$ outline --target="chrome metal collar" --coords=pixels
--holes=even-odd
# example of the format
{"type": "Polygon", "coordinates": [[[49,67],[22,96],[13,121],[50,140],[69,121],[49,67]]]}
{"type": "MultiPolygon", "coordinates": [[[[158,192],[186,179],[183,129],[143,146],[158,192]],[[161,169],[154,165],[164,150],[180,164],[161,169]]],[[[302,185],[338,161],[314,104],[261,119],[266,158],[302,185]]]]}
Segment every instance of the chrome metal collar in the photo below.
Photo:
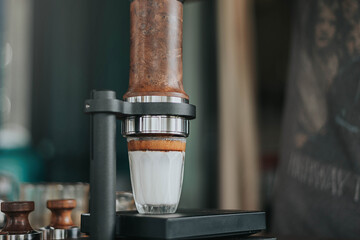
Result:
{"type": "Polygon", "coordinates": [[[155,102],[162,102],[181,103],[189,103],[189,100],[184,98],[167,96],[136,96],[134,97],[130,97],[125,99],[125,101],[133,103],[138,103],[155,102]]]}
{"type": "Polygon", "coordinates": [[[76,227],[73,227],[69,229],[56,229],[52,227],[45,227],[40,229],[43,233],[43,239],[46,240],[51,240],[70,239],[76,239],[81,237],[82,235],[80,231],[80,228],[76,227]]]}
{"type": "Polygon", "coordinates": [[[8,234],[0,235],[0,240],[43,240],[42,233],[43,232],[37,231],[33,231],[33,232],[26,234],[8,234]]]}
{"type": "MultiPolygon", "coordinates": [[[[146,115],[142,116],[134,116],[128,117],[123,121],[122,126],[122,134],[125,136],[135,136],[152,134],[157,135],[172,135],[186,137],[189,135],[189,121],[183,117],[167,115],[146,115]]],[[[133,103],[146,103],[155,102],[186,103],[190,102],[186,99],[177,97],[161,96],[138,96],[125,99],[125,101],[133,103]]]]}

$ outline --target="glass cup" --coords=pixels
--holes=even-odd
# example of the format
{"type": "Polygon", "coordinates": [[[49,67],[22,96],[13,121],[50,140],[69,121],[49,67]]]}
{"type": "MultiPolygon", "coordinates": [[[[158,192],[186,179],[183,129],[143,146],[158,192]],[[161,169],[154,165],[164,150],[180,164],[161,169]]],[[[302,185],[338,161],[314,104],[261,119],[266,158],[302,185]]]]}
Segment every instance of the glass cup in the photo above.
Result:
{"type": "Polygon", "coordinates": [[[136,207],[139,213],[144,214],[167,214],[176,212],[180,197],[183,179],[183,174],[186,142],[185,138],[177,137],[127,137],[132,188],[136,207]]]}

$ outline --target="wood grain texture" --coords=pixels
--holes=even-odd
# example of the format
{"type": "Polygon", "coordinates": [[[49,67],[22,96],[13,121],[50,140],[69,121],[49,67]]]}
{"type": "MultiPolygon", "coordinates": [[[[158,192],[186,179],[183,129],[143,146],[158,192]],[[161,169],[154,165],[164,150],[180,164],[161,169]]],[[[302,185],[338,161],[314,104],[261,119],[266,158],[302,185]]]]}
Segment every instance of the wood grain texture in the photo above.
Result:
{"type": "Polygon", "coordinates": [[[129,88],[127,92],[124,96],[124,100],[129,97],[150,95],[179,97],[188,99],[188,95],[184,92],[182,79],[183,77],[182,48],[183,4],[176,0],[134,0],[131,4],[130,51],[130,71],[129,88]]]}
{"type": "Polygon", "coordinates": [[[76,206],[76,200],[74,199],[63,199],[61,200],[51,200],[47,201],[47,207],[51,212],[52,213],[51,217],[51,221],[49,226],[53,227],[56,229],[67,229],[73,227],[74,225],[71,215],[72,211],[76,206]]]}
{"type": "Polygon", "coordinates": [[[29,213],[33,211],[34,209],[34,202],[30,201],[26,202],[2,202],[1,205],[1,210],[6,216],[6,224],[5,226],[0,233],[1,234],[25,234],[29,233],[34,230],[33,229],[30,224],[28,218],[29,213]]]}

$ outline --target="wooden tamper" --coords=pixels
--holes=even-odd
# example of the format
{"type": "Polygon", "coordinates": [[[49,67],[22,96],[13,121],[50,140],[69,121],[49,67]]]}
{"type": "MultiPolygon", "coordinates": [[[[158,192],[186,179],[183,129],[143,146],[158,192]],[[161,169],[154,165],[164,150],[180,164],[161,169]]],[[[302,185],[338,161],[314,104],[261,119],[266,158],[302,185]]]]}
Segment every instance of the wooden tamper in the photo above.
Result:
{"type": "Polygon", "coordinates": [[[73,221],[71,215],[72,211],[76,206],[76,200],[74,199],[64,199],[60,200],[48,200],[47,203],[47,208],[52,212],[50,225],[49,226],[54,228],[57,229],[69,229],[73,227],[74,226],[73,221]]]}
{"type": "Polygon", "coordinates": [[[24,201],[20,202],[1,202],[1,210],[6,216],[6,224],[0,233],[2,235],[13,235],[28,234],[34,232],[34,231],[29,222],[28,217],[29,213],[34,210],[34,201],[24,201]]]}

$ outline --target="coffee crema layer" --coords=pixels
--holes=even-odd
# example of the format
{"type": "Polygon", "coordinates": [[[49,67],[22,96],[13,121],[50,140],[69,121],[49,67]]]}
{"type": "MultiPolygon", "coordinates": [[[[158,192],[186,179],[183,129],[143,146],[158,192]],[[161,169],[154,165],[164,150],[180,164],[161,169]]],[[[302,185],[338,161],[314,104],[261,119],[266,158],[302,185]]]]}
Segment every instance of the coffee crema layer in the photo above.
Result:
{"type": "Polygon", "coordinates": [[[128,151],[176,151],[185,152],[186,146],[186,142],[184,141],[168,140],[161,139],[163,140],[132,140],[128,142],[128,151]]]}

